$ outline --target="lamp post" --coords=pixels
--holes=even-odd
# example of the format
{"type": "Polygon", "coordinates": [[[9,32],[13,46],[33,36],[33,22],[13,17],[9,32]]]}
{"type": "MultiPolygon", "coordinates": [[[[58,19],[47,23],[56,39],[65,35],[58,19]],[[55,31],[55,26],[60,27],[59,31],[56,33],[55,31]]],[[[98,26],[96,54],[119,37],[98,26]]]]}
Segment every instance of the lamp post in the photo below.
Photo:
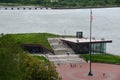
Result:
{"type": "Polygon", "coordinates": [[[90,9],[90,37],[89,50],[90,60],[89,67],[89,71],[88,76],[93,76],[91,68],[91,47],[92,43],[91,43],[92,31],[92,20],[93,18],[92,13],[92,9],[90,9]]]}

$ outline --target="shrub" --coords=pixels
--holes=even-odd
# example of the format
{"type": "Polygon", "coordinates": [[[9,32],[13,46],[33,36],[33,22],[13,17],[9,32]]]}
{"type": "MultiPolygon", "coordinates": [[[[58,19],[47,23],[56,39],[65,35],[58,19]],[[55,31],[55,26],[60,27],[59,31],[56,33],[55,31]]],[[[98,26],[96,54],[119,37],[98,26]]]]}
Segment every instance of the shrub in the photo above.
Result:
{"type": "Polygon", "coordinates": [[[37,58],[33,58],[33,57],[22,50],[20,46],[20,43],[16,42],[15,41],[11,36],[12,35],[7,35],[0,38],[0,80],[53,80],[53,78],[57,80],[59,78],[58,75],[58,74],[53,63],[41,61],[37,58]]]}

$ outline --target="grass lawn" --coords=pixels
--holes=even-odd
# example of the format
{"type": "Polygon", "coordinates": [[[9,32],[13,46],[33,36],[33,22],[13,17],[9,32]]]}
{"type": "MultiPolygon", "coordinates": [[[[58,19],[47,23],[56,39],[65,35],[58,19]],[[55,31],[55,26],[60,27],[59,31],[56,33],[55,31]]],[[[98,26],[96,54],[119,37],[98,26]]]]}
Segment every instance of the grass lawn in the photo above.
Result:
{"type": "Polygon", "coordinates": [[[38,56],[36,55],[32,57],[39,59],[40,60],[42,60],[47,62],[50,61],[43,56],[38,56]]]}
{"type": "MultiPolygon", "coordinates": [[[[105,63],[118,64],[120,64],[120,56],[117,56],[109,54],[92,54],[92,62],[96,62],[105,63]]],[[[89,54],[81,54],[81,55],[87,62],[89,59],[89,54]]]]}
{"type": "Polygon", "coordinates": [[[59,35],[52,34],[48,33],[26,33],[24,34],[10,34],[16,41],[21,43],[24,44],[39,44],[45,47],[50,50],[52,50],[52,49],[49,44],[47,38],[50,37],[59,37],[59,35]]]}

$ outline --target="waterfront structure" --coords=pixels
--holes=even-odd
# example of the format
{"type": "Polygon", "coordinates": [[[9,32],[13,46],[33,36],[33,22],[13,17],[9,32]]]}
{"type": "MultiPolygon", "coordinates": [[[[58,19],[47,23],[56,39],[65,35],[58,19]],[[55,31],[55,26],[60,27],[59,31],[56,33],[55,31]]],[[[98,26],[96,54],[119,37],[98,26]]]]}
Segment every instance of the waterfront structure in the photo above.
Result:
{"type": "MultiPolygon", "coordinates": [[[[88,54],[89,53],[90,39],[86,38],[61,38],[61,40],[71,48],[72,48],[75,53],[78,54],[88,54]]],[[[92,38],[91,41],[91,49],[92,53],[106,53],[106,43],[112,43],[112,40],[103,40],[105,39],[98,40],[94,38],[92,38]]]]}
{"type": "MultiPolygon", "coordinates": [[[[43,46],[39,44],[23,44],[22,46],[24,50],[30,53],[35,54],[33,53],[38,54],[44,54],[48,53],[60,55],[63,54],[68,54],[66,53],[73,54],[87,54],[89,53],[90,39],[86,38],[82,37],[84,36],[76,35],[80,37],[81,38],[75,37],[77,38],[49,38],[48,41],[51,46],[51,48],[52,48],[54,52],[51,51],[43,46]],[[54,42],[56,43],[53,43],[54,42]]],[[[103,40],[105,39],[98,40],[94,38],[92,38],[91,43],[91,49],[92,53],[106,53],[106,44],[108,43],[112,43],[112,40],[103,40]]]]}

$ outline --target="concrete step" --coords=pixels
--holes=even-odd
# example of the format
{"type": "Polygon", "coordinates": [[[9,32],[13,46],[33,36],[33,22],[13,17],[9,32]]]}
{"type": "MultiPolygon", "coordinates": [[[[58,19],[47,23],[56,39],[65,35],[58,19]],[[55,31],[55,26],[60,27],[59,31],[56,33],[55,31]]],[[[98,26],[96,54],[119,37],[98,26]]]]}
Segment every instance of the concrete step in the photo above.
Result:
{"type": "Polygon", "coordinates": [[[83,59],[78,57],[80,56],[78,55],[68,55],[70,56],[66,55],[48,55],[48,59],[56,64],[60,63],[60,64],[73,63],[85,63],[87,62],[83,59]]]}
{"type": "Polygon", "coordinates": [[[67,48],[62,45],[50,45],[54,48],[52,49],[60,49],[58,48],[65,49],[69,49],[67,48]]]}
{"type": "Polygon", "coordinates": [[[79,58],[79,55],[68,55],[70,56],[66,55],[50,55],[47,57],[52,58],[79,58]]]}
{"type": "Polygon", "coordinates": [[[83,61],[76,61],[70,60],[72,61],[65,60],[61,60],[63,61],[53,61],[55,65],[56,64],[64,64],[68,63],[66,64],[71,63],[82,63],[80,64],[85,63],[87,62],[83,61]]]}
{"type": "Polygon", "coordinates": [[[74,51],[61,41],[60,38],[48,38],[48,41],[53,49],[55,54],[59,55],[62,54],[67,54],[67,53],[71,54],[75,54],[74,51]]]}
{"type": "Polygon", "coordinates": [[[51,43],[58,43],[60,41],[59,38],[48,38],[48,41],[51,43]]]}
{"type": "Polygon", "coordinates": [[[75,61],[82,61],[82,59],[78,58],[80,59],[48,59],[51,61],[70,61],[68,62],[75,61]]]}

